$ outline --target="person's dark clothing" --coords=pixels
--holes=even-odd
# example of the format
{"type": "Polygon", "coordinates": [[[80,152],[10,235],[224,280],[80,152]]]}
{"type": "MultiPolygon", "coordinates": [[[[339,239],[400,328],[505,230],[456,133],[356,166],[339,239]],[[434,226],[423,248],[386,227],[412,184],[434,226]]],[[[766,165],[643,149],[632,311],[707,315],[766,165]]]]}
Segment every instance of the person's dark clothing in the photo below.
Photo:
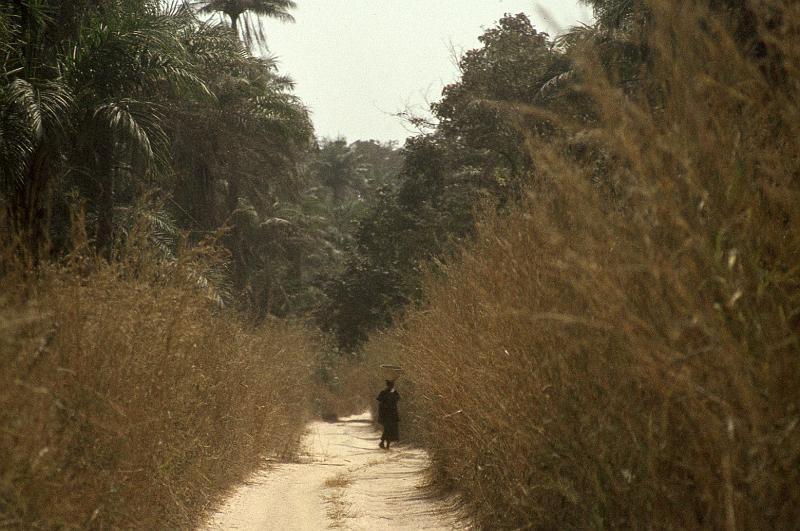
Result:
{"type": "Polygon", "coordinates": [[[383,425],[384,429],[381,439],[383,441],[391,442],[399,440],[399,416],[397,407],[397,403],[400,398],[396,390],[392,389],[384,389],[379,394],[377,398],[379,403],[378,412],[378,422],[383,425]]]}

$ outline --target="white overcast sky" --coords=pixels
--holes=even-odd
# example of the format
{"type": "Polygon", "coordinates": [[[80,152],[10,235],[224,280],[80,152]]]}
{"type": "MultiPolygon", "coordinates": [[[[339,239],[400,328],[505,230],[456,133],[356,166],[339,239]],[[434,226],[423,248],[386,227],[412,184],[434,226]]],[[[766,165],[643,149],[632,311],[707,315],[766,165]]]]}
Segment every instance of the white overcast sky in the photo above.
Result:
{"type": "Polygon", "coordinates": [[[298,7],[293,13],[297,23],[287,25],[271,19],[266,24],[269,51],[278,58],[282,73],[290,75],[296,82],[296,92],[310,109],[318,137],[344,136],[350,141],[361,139],[396,140],[401,143],[412,134],[402,120],[391,115],[408,107],[418,112],[427,109],[427,103],[439,99],[443,86],[457,79],[458,73],[452,58],[451,48],[459,52],[480,46],[477,37],[506,13],[527,13],[538,31],[545,31],[554,36],[579,22],[591,23],[591,9],[573,0],[370,0],[296,0],[298,7]]]}

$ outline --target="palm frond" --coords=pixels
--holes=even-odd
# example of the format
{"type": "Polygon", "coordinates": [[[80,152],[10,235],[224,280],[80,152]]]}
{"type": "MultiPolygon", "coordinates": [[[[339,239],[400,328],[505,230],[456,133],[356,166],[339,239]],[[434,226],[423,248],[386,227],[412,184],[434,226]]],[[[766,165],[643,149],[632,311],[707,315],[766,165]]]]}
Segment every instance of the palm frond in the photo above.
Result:
{"type": "Polygon", "coordinates": [[[107,102],[100,105],[95,109],[93,116],[98,126],[105,129],[119,139],[145,156],[148,162],[155,163],[166,156],[165,151],[169,143],[169,138],[163,126],[163,117],[157,105],[149,102],[124,98],[118,101],[107,102]]]}
{"type": "Polygon", "coordinates": [[[116,233],[126,240],[136,230],[142,230],[146,235],[146,241],[156,253],[160,263],[177,275],[179,280],[191,284],[210,301],[222,308],[230,298],[230,291],[225,273],[213,261],[191,260],[187,263],[180,259],[178,249],[181,236],[179,225],[172,215],[160,204],[146,199],[131,206],[118,207],[117,211],[122,215],[117,217],[116,233]]]}
{"type": "Polygon", "coordinates": [[[66,86],[58,82],[47,81],[38,86],[25,79],[14,79],[3,92],[3,106],[24,120],[33,137],[38,140],[43,137],[47,129],[51,128],[62,129],[65,125],[64,120],[73,101],[72,96],[66,86]]]}
{"type": "Polygon", "coordinates": [[[537,93],[534,99],[534,102],[541,102],[552,98],[560,92],[566,87],[571,87],[577,76],[575,69],[570,69],[555,76],[543,84],[537,93]]]}
{"type": "Polygon", "coordinates": [[[121,215],[116,217],[115,233],[125,236],[129,235],[136,226],[143,227],[146,231],[149,243],[157,250],[162,259],[171,260],[175,259],[177,247],[180,237],[180,230],[177,223],[168,211],[158,204],[138,203],[132,206],[119,206],[116,211],[121,215]]]}
{"type": "Polygon", "coordinates": [[[58,81],[47,81],[35,83],[28,80],[17,78],[0,88],[0,178],[5,189],[9,190],[22,184],[25,179],[25,170],[35,149],[45,140],[52,143],[57,143],[68,126],[70,112],[73,102],[72,95],[66,85],[58,81]]]}

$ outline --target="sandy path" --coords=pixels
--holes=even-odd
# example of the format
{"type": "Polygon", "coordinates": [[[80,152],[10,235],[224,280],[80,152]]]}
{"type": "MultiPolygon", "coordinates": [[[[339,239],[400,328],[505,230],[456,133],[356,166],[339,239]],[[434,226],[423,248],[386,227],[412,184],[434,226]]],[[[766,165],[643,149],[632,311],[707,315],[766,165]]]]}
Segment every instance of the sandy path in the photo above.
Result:
{"type": "Polygon", "coordinates": [[[205,530],[322,530],[330,528],[361,530],[419,530],[467,529],[467,525],[452,508],[452,500],[432,500],[421,487],[427,456],[423,450],[400,447],[385,451],[377,447],[379,435],[373,430],[367,414],[343,419],[336,423],[313,422],[304,440],[304,453],[299,463],[281,464],[258,473],[244,486],[232,495],[221,510],[211,518],[205,530]]]}

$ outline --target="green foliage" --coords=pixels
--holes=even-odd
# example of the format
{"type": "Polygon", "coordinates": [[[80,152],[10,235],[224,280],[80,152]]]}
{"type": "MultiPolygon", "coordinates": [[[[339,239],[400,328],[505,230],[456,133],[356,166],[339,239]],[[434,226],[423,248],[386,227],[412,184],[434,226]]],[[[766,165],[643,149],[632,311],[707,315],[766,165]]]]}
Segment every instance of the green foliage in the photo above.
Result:
{"type": "MultiPolygon", "coordinates": [[[[431,131],[409,141],[403,150],[373,141],[322,140],[315,146],[308,112],[292,91],[292,80],[278,72],[274,59],[252,57],[248,46],[263,39],[264,16],[290,21],[294,2],[229,0],[175,3],[167,7],[157,0],[33,0],[0,6],[0,196],[12,229],[32,252],[61,253],[67,240],[71,205],[84,205],[94,246],[112,259],[130,224],[130,213],[151,218],[162,229],[157,243],[168,261],[181,242],[217,237],[229,252],[229,266],[220,293],[253,316],[317,314],[324,328],[334,332],[343,348],[353,349],[373,330],[387,325],[410,302],[420,300],[420,272],[452,258],[474,233],[474,211],[480,207],[501,211],[545,182],[532,142],[557,142],[587,169],[596,186],[617,199],[624,195],[624,183],[609,181],[609,154],[591,138],[597,119],[591,95],[582,91],[587,57],[593,57],[626,95],[647,82],[644,72],[650,54],[644,38],[653,15],[636,0],[593,0],[597,22],[555,39],[537,31],[525,15],[507,15],[480,37],[481,46],[464,54],[459,63],[462,78],[447,87],[432,108],[436,124],[431,131]],[[223,13],[238,28],[242,41],[226,26],[201,13],[223,13]]],[[[722,0],[716,4],[739,21],[741,45],[770,58],[769,45],[754,38],[746,23],[748,10],[722,0]]]]}
{"type": "MultiPolygon", "coordinates": [[[[568,71],[570,63],[564,52],[556,48],[546,34],[535,31],[526,15],[505,17],[481,37],[482,48],[467,52],[459,63],[462,75],[459,81],[444,88],[442,99],[431,107],[439,124],[433,132],[410,139],[403,150],[404,164],[398,185],[380,190],[376,202],[359,221],[354,245],[348,254],[345,271],[327,285],[328,303],[321,313],[321,324],[335,335],[341,349],[356,350],[372,331],[388,326],[408,304],[422,297],[420,283],[422,271],[452,257],[475,234],[474,212],[483,200],[487,206],[502,209],[521,194],[523,185],[531,180],[535,167],[524,146],[525,138],[508,118],[513,113],[497,103],[534,103],[543,85],[554,77],[568,71]]],[[[544,134],[548,131],[546,123],[541,120],[537,128],[544,134]]]]}
{"type": "Polygon", "coordinates": [[[359,141],[349,144],[342,137],[334,140],[323,140],[306,161],[304,175],[304,186],[295,201],[277,203],[268,224],[271,237],[281,241],[280,247],[286,266],[272,278],[275,303],[272,312],[280,314],[309,314],[329,305],[331,293],[325,287],[344,270],[347,253],[356,243],[357,222],[379,198],[382,190],[388,190],[395,186],[402,163],[402,156],[393,143],[382,144],[376,141],[359,141]]]}
{"type": "Polygon", "coordinates": [[[501,18],[496,27],[487,30],[479,39],[483,47],[465,53],[459,64],[462,75],[459,81],[444,88],[441,100],[431,106],[439,121],[439,131],[454,143],[481,152],[482,159],[478,165],[485,168],[503,167],[508,169],[516,180],[523,179],[531,165],[522,148],[523,139],[510,116],[508,109],[498,106],[497,102],[533,103],[542,86],[551,79],[569,69],[569,61],[563,53],[555,49],[547,34],[538,32],[524,14],[501,18]]]}
{"type": "Polygon", "coordinates": [[[131,209],[142,210],[141,196],[155,188],[159,206],[149,212],[152,219],[169,220],[171,238],[162,239],[167,260],[185,235],[195,242],[223,229],[223,241],[230,254],[231,296],[243,307],[262,313],[263,302],[249,296],[257,279],[269,274],[262,257],[273,254],[272,241],[258,227],[270,217],[270,207],[280,198],[296,198],[301,184],[299,167],[312,137],[312,127],[304,106],[291,92],[291,80],[279,74],[273,60],[252,57],[224,26],[199,19],[193,9],[175,4],[165,7],[158,0],[115,0],[68,3],[40,0],[0,8],[3,77],[0,81],[0,174],[3,206],[9,213],[11,228],[34,253],[61,253],[69,227],[70,204],[79,197],[87,211],[90,237],[107,258],[113,257],[125,231],[131,209]]]}

